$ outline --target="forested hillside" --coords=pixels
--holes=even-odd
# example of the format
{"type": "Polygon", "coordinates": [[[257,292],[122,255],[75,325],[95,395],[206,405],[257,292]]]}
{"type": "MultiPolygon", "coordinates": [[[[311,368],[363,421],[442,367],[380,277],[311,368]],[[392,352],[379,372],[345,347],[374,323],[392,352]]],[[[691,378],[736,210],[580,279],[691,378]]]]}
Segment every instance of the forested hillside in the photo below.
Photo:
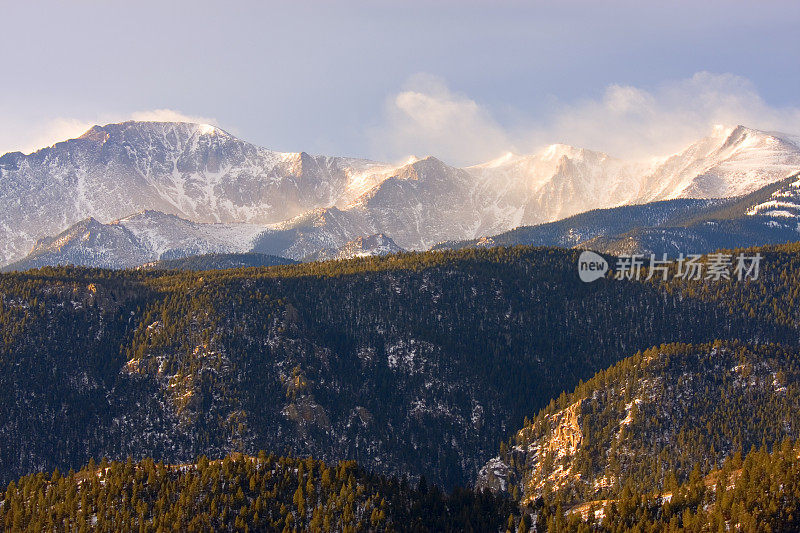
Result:
{"type": "Polygon", "coordinates": [[[330,462],[351,458],[373,472],[425,477],[445,489],[473,482],[479,470],[513,432],[554,397],[637,351],[668,342],[704,343],[719,339],[797,344],[797,253],[786,247],[764,252],[763,276],[756,282],[648,282],[601,280],[588,285],[578,281],[574,251],[520,247],[411,254],[337,262],[208,272],[115,272],[79,269],[50,269],[0,275],[0,417],[6,437],[0,445],[0,476],[5,481],[33,472],[82,467],[91,458],[152,458],[174,464],[194,461],[202,453],[215,459],[235,450],[253,455],[262,449],[289,455],[309,455],[330,462]]]}
{"type": "Polygon", "coordinates": [[[618,498],[591,502],[572,508],[564,508],[560,502],[543,498],[537,502],[535,512],[522,518],[540,531],[556,532],[609,531],[667,531],[671,532],[694,531],[797,531],[800,527],[800,444],[786,438],[769,453],[768,448],[752,449],[745,459],[738,453],[726,460],[722,467],[703,477],[699,468],[692,471],[689,480],[681,484],[674,481],[663,492],[648,492],[633,484],[626,485],[618,498]]]}
{"type": "Polygon", "coordinates": [[[786,438],[800,438],[800,354],[796,349],[773,345],[747,346],[739,343],[717,342],[703,345],[668,344],[635,354],[577,387],[573,393],[560,396],[521,429],[503,450],[500,458],[490,462],[483,472],[482,485],[496,488],[503,483],[524,505],[556,493],[562,505],[617,498],[627,485],[651,493],[667,490],[677,482],[686,482],[695,468],[704,476],[737,452],[764,445],[770,447],[786,438]]]}
{"type": "Polygon", "coordinates": [[[278,265],[286,265],[298,263],[290,259],[251,252],[247,253],[232,253],[228,254],[216,253],[197,255],[174,259],[164,259],[147,264],[139,268],[155,270],[201,270],[224,269],[256,267],[266,267],[278,265]]]}
{"type": "Polygon", "coordinates": [[[77,472],[29,475],[9,484],[0,495],[0,525],[7,530],[46,531],[60,530],[139,531],[310,531],[314,532],[407,531],[497,531],[517,515],[516,506],[509,500],[492,494],[459,489],[447,495],[424,481],[412,486],[404,479],[399,480],[367,473],[352,461],[331,465],[310,459],[297,459],[268,455],[262,452],[256,458],[236,454],[214,461],[201,457],[196,464],[166,465],[149,459],[139,462],[93,462],[77,472]]]}

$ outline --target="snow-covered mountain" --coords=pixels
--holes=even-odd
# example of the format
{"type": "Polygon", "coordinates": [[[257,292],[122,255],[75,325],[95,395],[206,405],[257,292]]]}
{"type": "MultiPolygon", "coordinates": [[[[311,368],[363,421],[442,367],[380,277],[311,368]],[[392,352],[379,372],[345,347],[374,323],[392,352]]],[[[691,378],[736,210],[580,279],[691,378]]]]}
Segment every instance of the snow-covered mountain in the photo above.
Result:
{"type": "Polygon", "coordinates": [[[749,208],[746,214],[749,216],[755,216],[770,217],[775,223],[784,222],[796,226],[797,230],[800,231],[800,176],[774,191],[767,199],[756,204],[749,208]]]}
{"type": "Polygon", "coordinates": [[[128,268],[155,261],[212,253],[239,253],[251,250],[256,236],[264,230],[264,226],[252,224],[207,224],[192,222],[175,216],[149,210],[106,224],[102,223],[91,217],[79,222],[57,236],[37,241],[31,253],[23,259],[10,265],[9,269],[21,270],[49,265],[70,264],[110,268],[128,268]]]}
{"type": "Polygon", "coordinates": [[[716,128],[712,135],[693,144],[679,154],[647,163],[623,161],[602,153],[563,145],[553,145],[536,154],[525,156],[509,154],[495,161],[464,169],[453,168],[432,157],[414,161],[393,171],[391,175],[344,210],[328,209],[314,213],[313,223],[302,217],[292,223],[293,230],[303,234],[284,250],[269,245],[262,251],[298,259],[320,248],[336,248],[358,236],[382,233],[389,236],[403,249],[422,250],[454,237],[472,239],[495,234],[515,227],[553,221],[590,210],[679,198],[726,198],[751,193],[800,170],[800,149],[790,136],[761,132],[740,126],[728,129],[716,128]]]}
{"type": "Polygon", "coordinates": [[[533,155],[518,155],[509,153],[498,159],[466,169],[478,179],[477,187],[480,194],[491,199],[497,217],[503,219],[507,228],[557,220],[589,209],[626,204],[635,201],[639,192],[638,178],[647,170],[644,165],[629,163],[603,153],[561,144],[554,144],[533,155]]]}
{"type": "Polygon", "coordinates": [[[789,177],[767,185],[749,194],[732,198],[712,199],[676,199],[587,211],[558,221],[529,226],[522,226],[497,235],[462,241],[448,241],[435,246],[433,250],[522,245],[570,247],[584,248],[616,255],[625,254],[659,255],[666,253],[674,257],[681,253],[710,253],[716,250],[800,241],[800,173],[795,173],[789,177]]]}
{"type": "Polygon", "coordinates": [[[271,151],[240,140],[220,129],[209,125],[182,123],[126,122],[93,127],[83,135],[27,155],[15,152],[0,157],[0,262],[4,263],[19,258],[29,251],[36,240],[62,231],[81,220],[92,217],[102,222],[109,222],[143,210],[157,210],[197,222],[250,223],[268,224],[282,221],[314,208],[348,204],[378,182],[386,165],[363,160],[271,151]]]}
{"type": "MultiPolygon", "coordinates": [[[[361,237],[384,233],[402,249],[423,250],[443,241],[468,239],[497,234],[518,226],[552,221],[589,210],[668,199],[728,197],[752,192],[800,169],[800,148],[793,137],[745,128],[719,128],[678,154],[643,163],[620,160],[603,153],[565,145],[552,145],[532,155],[508,155],[484,164],[460,169],[432,157],[412,160],[399,166],[347,158],[275,152],[246,143],[213,126],[181,123],[128,122],[92,128],[82,136],[27,155],[12,152],[0,158],[0,261],[8,262],[24,255],[36,241],[81,223],[66,234],[83,234],[86,218],[93,217],[96,224],[108,224],[119,219],[128,220],[115,226],[116,240],[71,239],[73,255],[90,258],[108,254],[112,243],[125,242],[123,228],[133,232],[137,223],[143,224],[135,238],[147,241],[139,246],[151,261],[171,250],[158,245],[161,239],[170,244],[180,229],[149,216],[129,221],[129,214],[149,209],[199,223],[250,224],[214,245],[218,228],[194,227],[184,238],[205,244],[172,247],[176,250],[195,250],[199,253],[253,251],[300,260],[323,250],[336,250],[361,237]]],[[[68,258],[49,243],[47,260],[65,262],[68,258]]],[[[120,254],[136,261],[140,255],[125,252],[120,254]]],[[[33,254],[43,257],[41,243],[33,254]]]]}
{"type": "Polygon", "coordinates": [[[800,148],[796,139],[790,135],[764,132],[740,126],[731,128],[715,127],[711,135],[694,143],[679,153],[647,162],[630,162],[616,159],[606,154],[564,145],[553,145],[536,154],[524,156],[509,154],[497,160],[466,169],[481,178],[481,193],[494,198],[498,211],[508,214],[510,227],[553,221],[588,210],[680,198],[721,198],[745,195],[786,177],[800,170],[800,148]]]}
{"type": "Polygon", "coordinates": [[[786,177],[800,170],[800,150],[797,138],[786,134],[764,132],[740,126],[733,128],[716,127],[711,135],[693,144],[681,152],[658,162],[653,170],[644,177],[637,200],[641,202],[677,198],[713,198],[732,197],[747,194],[786,177]]]}
{"type": "Polygon", "coordinates": [[[400,166],[378,185],[363,195],[355,202],[343,209],[335,207],[315,210],[278,225],[258,237],[254,251],[301,260],[324,249],[338,249],[357,238],[380,233],[391,237],[400,248],[411,250],[424,250],[454,235],[479,235],[496,232],[508,226],[508,219],[491,200],[478,191],[479,180],[471,172],[449,166],[432,156],[400,166]]]}

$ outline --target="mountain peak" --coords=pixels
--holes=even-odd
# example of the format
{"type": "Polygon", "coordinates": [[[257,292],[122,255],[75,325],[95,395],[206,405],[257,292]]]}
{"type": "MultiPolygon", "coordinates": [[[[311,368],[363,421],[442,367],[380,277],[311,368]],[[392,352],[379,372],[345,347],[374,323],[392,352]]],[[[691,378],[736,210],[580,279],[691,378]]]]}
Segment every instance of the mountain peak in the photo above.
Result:
{"type": "Polygon", "coordinates": [[[614,159],[605,152],[584,148],[562,143],[556,143],[548,146],[536,155],[543,160],[559,160],[563,158],[572,159],[592,159],[597,160],[614,159]]]}
{"type": "Polygon", "coordinates": [[[446,164],[434,156],[429,155],[422,158],[414,156],[405,163],[395,169],[394,176],[404,178],[418,179],[420,173],[434,170],[448,168],[446,164]]]}
{"type": "Polygon", "coordinates": [[[504,167],[521,163],[544,162],[557,162],[564,158],[571,159],[584,159],[588,157],[598,160],[611,158],[606,153],[578,147],[572,145],[560,143],[556,143],[547,146],[533,153],[527,154],[519,154],[509,151],[502,155],[485,163],[475,165],[470,168],[495,168],[504,167]]]}
{"type": "Polygon", "coordinates": [[[754,148],[759,145],[763,147],[773,147],[777,145],[784,145],[789,149],[798,148],[797,137],[783,132],[759,130],[742,125],[738,125],[732,128],[728,128],[722,133],[728,133],[726,135],[714,138],[725,139],[721,146],[721,149],[737,147],[738,148],[754,148]]]}
{"type": "Polygon", "coordinates": [[[761,130],[740,124],[735,126],[715,125],[709,138],[715,139],[724,140],[723,146],[729,146],[737,143],[743,141],[748,138],[754,138],[761,139],[772,138],[781,141],[788,141],[793,143],[794,136],[783,132],[761,130]]]}
{"type": "Polygon", "coordinates": [[[436,157],[430,155],[398,168],[394,174],[394,177],[406,180],[439,180],[444,176],[462,171],[450,166],[436,157]]]}
{"type": "Polygon", "coordinates": [[[103,142],[107,140],[112,136],[132,132],[138,132],[152,134],[165,134],[169,132],[176,132],[186,136],[198,135],[203,136],[212,136],[221,135],[229,137],[234,136],[212,124],[175,121],[141,121],[131,120],[117,123],[109,123],[102,126],[96,124],[82,134],[78,139],[86,139],[103,142]]]}
{"type": "Polygon", "coordinates": [[[98,125],[95,125],[78,137],[79,139],[83,139],[100,142],[103,142],[108,139],[109,133],[102,127],[98,125]]]}
{"type": "Polygon", "coordinates": [[[735,129],[744,127],[740,125],[733,127],[723,124],[717,124],[713,126],[711,133],[708,137],[723,139],[728,138],[735,129]]]}
{"type": "Polygon", "coordinates": [[[408,164],[412,165],[427,164],[444,165],[445,163],[436,157],[432,155],[428,155],[422,158],[417,158],[413,161],[408,164]]]}
{"type": "Polygon", "coordinates": [[[560,143],[555,143],[546,147],[541,153],[542,159],[559,159],[564,156],[568,156],[573,155],[582,151],[581,149],[571,145],[560,143]]]}

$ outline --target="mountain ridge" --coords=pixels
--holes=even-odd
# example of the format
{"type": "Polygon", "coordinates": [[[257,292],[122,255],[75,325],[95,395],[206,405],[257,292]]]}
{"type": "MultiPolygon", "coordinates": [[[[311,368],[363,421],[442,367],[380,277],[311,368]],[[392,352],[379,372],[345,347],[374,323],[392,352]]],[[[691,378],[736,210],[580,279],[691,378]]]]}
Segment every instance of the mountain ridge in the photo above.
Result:
{"type": "Polygon", "coordinates": [[[713,199],[676,199],[587,211],[558,221],[531,226],[523,226],[500,234],[467,241],[446,242],[436,245],[433,249],[453,249],[476,246],[480,247],[526,245],[575,247],[613,254],[651,254],[708,253],[720,248],[731,248],[784,243],[800,240],[800,173],[795,173],[787,178],[767,185],[746,195],[731,198],[713,199]]]}
{"type": "MultiPolygon", "coordinates": [[[[159,211],[197,223],[257,224],[264,227],[254,251],[300,259],[326,249],[336,249],[357,238],[382,233],[393,239],[402,249],[423,250],[444,241],[492,235],[522,225],[559,219],[587,210],[669,198],[744,194],[785,177],[786,171],[800,167],[800,149],[790,136],[779,137],[741,126],[719,130],[677,154],[650,164],[630,163],[596,151],[556,144],[536,153],[522,156],[511,154],[482,165],[456,169],[431,156],[396,166],[359,159],[276,152],[249,144],[214,126],[188,123],[130,122],[90,128],[84,135],[26,155],[14,153],[0,157],[0,246],[0,255],[5,263],[21,259],[39,239],[59,234],[89,216],[107,224],[143,210],[159,211]]],[[[199,252],[239,251],[208,249],[199,252]]]]}
{"type": "Polygon", "coordinates": [[[156,457],[172,463],[194,460],[197,456],[263,449],[333,461],[349,458],[379,472],[420,476],[447,488],[473,480],[480,467],[497,453],[497,443],[564,390],[640,349],[675,341],[701,343],[720,338],[757,342],[797,343],[797,308],[794,304],[797,256],[795,248],[763,250],[762,277],[747,281],[653,283],[604,279],[588,285],[578,279],[578,250],[520,247],[403,254],[263,268],[195,272],[48,268],[0,275],[0,330],[5,340],[0,346],[0,404],[8,438],[0,443],[0,478],[6,479],[42,468],[69,469],[94,458],[156,457]]]}

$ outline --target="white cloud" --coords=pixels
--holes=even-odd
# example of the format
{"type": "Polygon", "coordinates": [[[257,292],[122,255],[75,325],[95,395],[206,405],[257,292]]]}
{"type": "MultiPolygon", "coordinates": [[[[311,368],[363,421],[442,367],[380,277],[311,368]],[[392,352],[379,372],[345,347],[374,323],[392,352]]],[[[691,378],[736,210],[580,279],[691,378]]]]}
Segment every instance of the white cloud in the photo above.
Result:
{"type": "Polygon", "coordinates": [[[800,133],[800,108],[777,108],[768,104],[747,79],[730,74],[700,72],[689,78],[667,82],[649,90],[626,85],[610,85],[601,98],[568,103],[555,103],[547,114],[522,125],[502,126],[491,114],[490,110],[464,95],[451,91],[441,79],[426,75],[413,77],[404,89],[389,100],[384,124],[371,133],[377,148],[390,152],[388,156],[397,159],[411,153],[436,155],[453,164],[470,164],[496,157],[507,150],[529,152],[543,145],[559,142],[604,151],[619,157],[638,158],[669,154],[710,133],[715,124],[734,125],[740,124],[759,129],[800,133]]]}
{"type": "Polygon", "coordinates": [[[619,156],[640,157],[673,153],[698,138],[709,134],[715,124],[731,126],[741,124],[758,129],[800,133],[800,109],[774,107],[765,102],[750,81],[734,75],[700,72],[690,78],[665,83],[650,91],[630,86],[616,85],[609,86],[601,100],[588,100],[569,105],[559,106],[535,133],[538,140],[546,142],[565,142],[602,150],[619,156]]]}
{"type": "Polygon", "coordinates": [[[425,156],[432,155],[449,162],[460,162],[466,159],[477,159],[488,158],[509,147],[511,141],[507,133],[492,117],[490,113],[468,97],[450,91],[441,79],[430,75],[420,74],[409,80],[404,90],[390,98],[386,106],[386,123],[370,132],[370,137],[379,156],[393,158],[409,155],[425,156]]]}
{"type": "Polygon", "coordinates": [[[129,120],[148,121],[190,122],[218,125],[215,119],[206,117],[187,115],[175,110],[167,109],[156,109],[139,111],[127,114],[99,114],[92,120],[78,118],[62,117],[36,122],[27,121],[16,124],[3,124],[9,126],[0,130],[0,155],[10,151],[21,151],[25,153],[29,153],[44,147],[50,146],[58,142],[77,137],[96,124],[101,125],[129,120]]]}
{"type": "MultiPolygon", "coordinates": [[[[17,150],[28,153],[43,147],[49,146],[57,142],[76,137],[82,134],[94,124],[74,118],[63,118],[59,117],[26,129],[16,128],[14,132],[20,134],[8,139],[0,138],[0,147],[9,147],[3,153],[8,151],[17,150]]],[[[9,134],[5,132],[4,137],[9,134]]]]}
{"type": "MultiPolygon", "coordinates": [[[[558,142],[604,151],[618,157],[639,158],[672,153],[712,131],[713,126],[743,124],[754,128],[800,134],[800,109],[793,107],[780,108],[767,103],[749,80],[735,75],[700,72],[689,78],[664,82],[653,89],[617,84],[607,87],[601,97],[570,102],[555,101],[548,112],[534,118],[523,119],[512,125],[504,124],[493,115],[492,110],[464,94],[451,90],[441,78],[425,74],[413,76],[400,91],[388,98],[382,124],[368,130],[373,158],[400,161],[411,155],[434,155],[451,164],[466,165],[488,160],[508,151],[531,152],[544,145],[558,142]]],[[[105,114],[87,118],[62,117],[39,122],[6,120],[0,132],[0,154],[14,150],[29,152],[81,134],[93,125],[130,120],[183,121],[218,124],[213,118],[187,115],[172,109],[156,109],[123,114],[105,114]]]]}

